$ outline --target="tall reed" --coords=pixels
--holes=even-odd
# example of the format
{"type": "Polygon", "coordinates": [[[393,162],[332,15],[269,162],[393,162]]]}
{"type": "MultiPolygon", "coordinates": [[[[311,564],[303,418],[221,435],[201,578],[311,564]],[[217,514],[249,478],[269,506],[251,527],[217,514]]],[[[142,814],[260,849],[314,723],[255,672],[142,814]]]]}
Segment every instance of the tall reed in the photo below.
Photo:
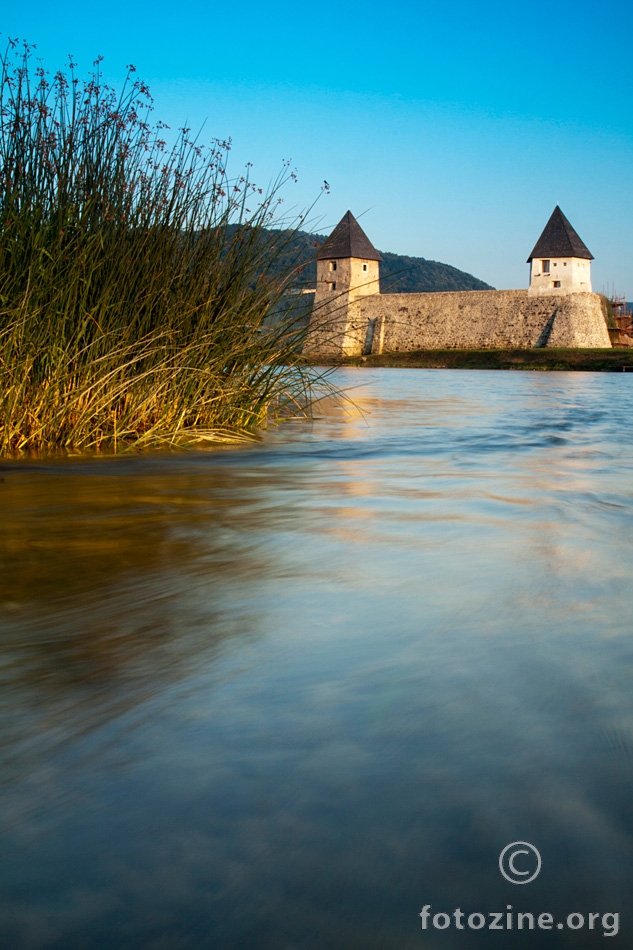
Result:
{"type": "Polygon", "coordinates": [[[168,147],[166,126],[151,121],[152,100],[146,85],[136,80],[131,66],[120,95],[102,82],[99,60],[87,81],[79,81],[74,64],[50,78],[41,67],[33,68],[32,48],[10,41],[0,67],[0,453],[108,450],[245,437],[276,412],[307,405],[314,380],[300,364],[301,320],[271,320],[294,273],[291,264],[283,275],[273,275],[273,262],[288,248],[303,216],[290,223],[280,215],[280,192],[295,176],[287,164],[266,191],[251,182],[250,169],[232,178],[226,166],[231,143],[216,140],[205,148],[183,128],[168,147]]]}

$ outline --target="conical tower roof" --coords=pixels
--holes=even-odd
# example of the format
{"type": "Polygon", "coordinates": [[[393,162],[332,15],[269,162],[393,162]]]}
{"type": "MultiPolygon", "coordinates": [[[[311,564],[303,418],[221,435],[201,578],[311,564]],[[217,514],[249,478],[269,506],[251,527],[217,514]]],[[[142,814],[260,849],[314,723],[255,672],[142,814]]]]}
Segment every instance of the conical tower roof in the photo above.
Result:
{"type": "Polygon", "coordinates": [[[354,258],[366,260],[383,261],[382,256],[374,247],[350,211],[349,209],[316,255],[318,260],[329,259],[354,258]]]}
{"type": "Polygon", "coordinates": [[[557,205],[528,259],[528,264],[534,258],[582,258],[590,260],[595,259],[557,205]]]}

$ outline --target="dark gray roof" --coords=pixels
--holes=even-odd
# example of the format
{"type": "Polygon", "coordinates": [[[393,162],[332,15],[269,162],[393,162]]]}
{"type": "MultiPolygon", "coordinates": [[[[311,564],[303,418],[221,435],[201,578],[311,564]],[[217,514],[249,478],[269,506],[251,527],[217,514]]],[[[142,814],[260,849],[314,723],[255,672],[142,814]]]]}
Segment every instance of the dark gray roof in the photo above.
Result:
{"type": "Polygon", "coordinates": [[[573,257],[593,260],[593,256],[557,205],[528,259],[528,263],[534,258],[569,258],[573,257]]]}
{"type": "Polygon", "coordinates": [[[349,210],[335,228],[317,254],[317,260],[330,259],[353,258],[367,260],[382,261],[382,256],[374,247],[352,214],[349,210]]]}

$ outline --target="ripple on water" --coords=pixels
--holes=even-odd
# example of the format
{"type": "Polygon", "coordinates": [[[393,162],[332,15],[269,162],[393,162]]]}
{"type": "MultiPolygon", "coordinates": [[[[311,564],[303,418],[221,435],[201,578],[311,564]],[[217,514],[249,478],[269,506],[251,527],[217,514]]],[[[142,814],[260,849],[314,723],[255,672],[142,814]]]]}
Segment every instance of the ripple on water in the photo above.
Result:
{"type": "MultiPolygon", "coordinates": [[[[340,370],[337,380],[352,390],[353,404],[324,401],[310,424],[289,421],[254,446],[181,455],[3,464],[0,485],[0,801],[4,818],[0,872],[0,928],[8,947],[395,948],[420,946],[419,909],[504,910],[507,903],[539,913],[627,912],[631,892],[633,737],[632,549],[633,383],[626,374],[365,370],[340,370]],[[517,839],[532,841],[543,855],[543,872],[524,896],[503,881],[496,865],[501,848],[517,839]]],[[[539,933],[539,946],[569,948],[569,932],[539,933]]],[[[601,946],[602,932],[576,931],[573,947],[601,946]]],[[[467,945],[455,929],[440,936],[442,948],[467,945]]],[[[488,934],[472,931],[467,946],[489,947],[488,934]]]]}

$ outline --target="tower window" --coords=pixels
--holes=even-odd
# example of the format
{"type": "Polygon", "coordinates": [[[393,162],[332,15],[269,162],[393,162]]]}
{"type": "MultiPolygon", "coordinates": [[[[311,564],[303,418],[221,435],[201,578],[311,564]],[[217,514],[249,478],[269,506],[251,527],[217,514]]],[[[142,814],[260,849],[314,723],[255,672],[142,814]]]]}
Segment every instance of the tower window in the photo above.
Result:
{"type": "Polygon", "coordinates": [[[542,260],[542,273],[545,274],[549,274],[550,272],[550,260],[542,260]]]}
{"type": "Polygon", "coordinates": [[[332,271],[336,271],[337,269],[337,262],[335,261],[331,261],[329,267],[330,270],[332,271]]]}
{"type": "Polygon", "coordinates": [[[365,271],[366,272],[368,268],[368,265],[365,263],[363,263],[363,271],[365,271]]]}
{"type": "Polygon", "coordinates": [[[328,285],[328,289],[331,291],[335,291],[336,289],[336,282],[329,282],[328,285]]]}
{"type": "Polygon", "coordinates": [[[553,287],[556,288],[560,288],[561,286],[561,281],[553,281],[553,287]]]}

